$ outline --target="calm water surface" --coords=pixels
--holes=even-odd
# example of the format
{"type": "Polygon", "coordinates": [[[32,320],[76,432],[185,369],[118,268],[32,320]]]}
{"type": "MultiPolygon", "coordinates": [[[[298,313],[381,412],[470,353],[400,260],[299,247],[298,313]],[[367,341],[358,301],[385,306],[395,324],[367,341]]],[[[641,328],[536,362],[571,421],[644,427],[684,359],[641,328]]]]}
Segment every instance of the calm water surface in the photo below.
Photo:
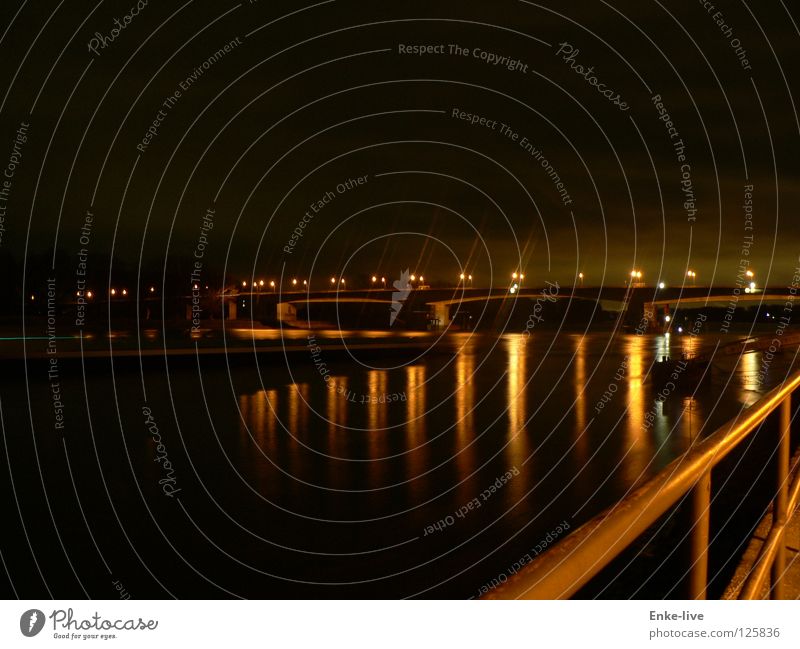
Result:
{"type": "MultiPolygon", "coordinates": [[[[146,372],[87,370],[85,384],[79,368],[63,377],[66,429],[63,438],[53,430],[49,386],[31,369],[29,385],[3,386],[3,407],[10,458],[38,455],[41,472],[16,472],[14,485],[34,500],[24,517],[38,540],[34,552],[54,596],[113,597],[109,582],[119,579],[134,597],[471,597],[566,521],[571,529],[609,505],[763,393],[756,380],[761,361],[760,353],[721,359],[710,369],[710,379],[699,393],[674,393],[661,405],[647,375],[653,360],[667,354],[678,357],[705,344],[702,338],[597,334],[536,334],[532,336],[454,336],[459,353],[350,359],[323,351],[231,366],[202,357],[198,364],[146,372]]],[[[771,368],[772,380],[786,372],[778,360],[771,368]]],[[[30,583],[30,592],[41,592],[41,584],[30,583]]],[[[27,545],[22,534],[9,542],[27,545]]]]}

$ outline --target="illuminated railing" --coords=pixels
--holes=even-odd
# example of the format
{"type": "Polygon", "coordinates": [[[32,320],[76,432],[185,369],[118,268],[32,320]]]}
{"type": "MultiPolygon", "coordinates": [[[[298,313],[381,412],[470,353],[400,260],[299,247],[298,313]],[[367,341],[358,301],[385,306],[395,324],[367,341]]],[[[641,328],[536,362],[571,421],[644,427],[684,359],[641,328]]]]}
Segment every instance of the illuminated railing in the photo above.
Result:
{"type": "Polygon", "coordinates": [[[572,596],[646,531],[663,515],[686,495],[691,512],[689,536],[690,547],[689,598],[705,599],[707,590],[711,470],[759,427],[771,413],[779,409],[779,433],[777,451],[777,471],[773,504],[772,526],[756,563],[741,591],[741,598],[758,598],[767,578],[771,577],[771,598],[782,598],[782,576],[786,563],[785,530],[788,515],[796,508],[800,494],[800,477],[789,487],[790,460],[791,395],[800,386],[799,372],[673,462],[654,477],[621,501],[582,526],[484,596],[493,599],[560,599],[572,596]]]}

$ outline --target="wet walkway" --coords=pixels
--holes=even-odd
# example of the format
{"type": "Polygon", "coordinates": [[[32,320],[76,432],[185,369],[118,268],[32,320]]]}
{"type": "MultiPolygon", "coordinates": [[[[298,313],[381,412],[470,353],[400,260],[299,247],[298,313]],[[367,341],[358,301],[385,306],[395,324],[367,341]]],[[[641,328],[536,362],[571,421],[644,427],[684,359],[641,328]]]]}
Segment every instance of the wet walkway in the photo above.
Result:
{"type": "MultiPolygon", "coordinates": [[[[789,521],[785,531],[786,557],[786,566],[782,576],[783,588],[783,599],[800,599],[800,508],[796,508],[789,521]]],[[[759,524],[745,551],[741,561],[730,584],[723,595],[723,599],[737,599],[741,590],[757,559],[772,524],[772,515],[771,510],[759,524]]],[[[760,594],[760,599],[769,599],[769,584],[765,584],[760,594]]]]}

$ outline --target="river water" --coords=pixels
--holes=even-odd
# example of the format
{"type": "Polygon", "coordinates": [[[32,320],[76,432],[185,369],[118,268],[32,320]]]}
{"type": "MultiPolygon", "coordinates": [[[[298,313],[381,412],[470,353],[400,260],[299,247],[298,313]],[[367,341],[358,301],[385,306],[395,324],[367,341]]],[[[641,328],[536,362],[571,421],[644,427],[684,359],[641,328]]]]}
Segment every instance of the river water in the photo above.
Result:
{"type": "Polygon", "coordinates": [[[654,359],[695,351],[708,342],[702,336],[536,333],[530,336],[452,334],[442,354],[348,357],[308,347],[308,353],[232,365],[205,357],[164,369],[72,368],[61,377],[65,427],[54,428],[50,389],[42,368],[28,370],[28,383],[2,384],[4,434],[14,487],[3,503],[26,524],[8,527],[6,556],[19,556],[20,571],[43,576],[14,585],[21,596],[114,597],[120,584],[134,597],[475,597],[523,556],[545,548],[616,500],[763,394],[786,374],[792,356],[776,357],[763,384],[757,380],[763,356],[759,352],[716,359],[698,391],[677,390],[660,403],[648,374],[654,359]]]}

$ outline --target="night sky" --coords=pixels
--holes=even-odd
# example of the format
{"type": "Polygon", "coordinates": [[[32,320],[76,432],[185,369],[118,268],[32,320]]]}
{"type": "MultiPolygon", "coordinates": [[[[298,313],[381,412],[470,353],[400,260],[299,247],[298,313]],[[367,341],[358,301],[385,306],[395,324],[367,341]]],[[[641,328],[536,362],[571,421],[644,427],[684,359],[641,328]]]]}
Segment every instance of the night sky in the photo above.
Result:
{"type": "Polygon", "coordinates": [[[66,2],[3,2],[0,11],[2,33],[0,167],[18,161],[0,205],[4,217],[0,257],[34,289],[54,257],[62,288],[72,283],[80,249],[86,247],[91,271],[171,277],[186,278],[209,209],[213,209],[213,229],[206,228],[203,277],[216,286],[252,276],[276,277],[383,274],[394,277],[407,267],[444,282],[466,268],[484,285],[523,267],[536,284],[550,278],[569,285],[580,270],[591,284],[621,284],[631,267],[643,267],[646,279],[679,283],[687,268],[696,269],[700,283],[735,284],[743,242],[752,234],[749,260],[761,283],[786,284],[799,263],[797,155],[800,131],[796,109],[798,18],[785,3],[699,2],[424,2],[378,3],[331,1],[302,6],[292,2],[141,2],[66,2]],[[334,196],[309,218],[290,254],[283,249],[313,203],[334,196]],[[94,216],[89,244],[79,241],[88,210],[94,216]],[[743,210],[747,185],[752,185],[752,217],[743,210]],[[337,191],[337,184],[361,177],[363,184],[337,191]]]}

